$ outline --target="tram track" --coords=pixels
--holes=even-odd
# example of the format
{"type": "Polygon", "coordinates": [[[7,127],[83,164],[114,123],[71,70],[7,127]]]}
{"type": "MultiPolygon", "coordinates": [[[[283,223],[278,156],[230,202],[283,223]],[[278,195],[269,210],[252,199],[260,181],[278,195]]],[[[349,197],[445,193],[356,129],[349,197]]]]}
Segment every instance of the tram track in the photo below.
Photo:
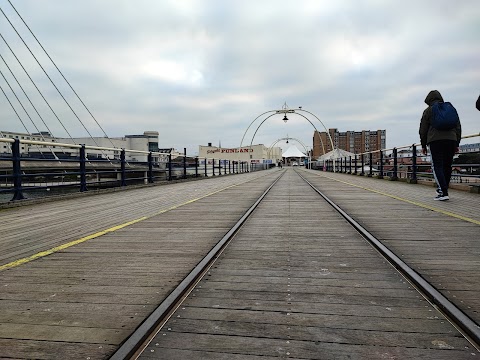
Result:
{"type": "MultiPolygon", "coordinates": [[[[135,331],[110,358],[115,360],[122,359],[134,359],[138,358],[182,303],[220,256],[226,247],[274,187],[286,172],[285,169],[272,183],[240,219],[208,253],[187,276],[135,331]]],[[[336,204],[326,196],[316,187],[298,172],[294,172],[339,214],[365,239],[374,247],[376,251],[394,267],[427,300],[454,325],[471,344],[479,350],[480,345],[480,333],[478,325],[446,298],[433,286],[423,279],[420,274],[410,267],[336,204]]]]}
{"type": "Polygon", "coordinates": [[[301,174],[297,173],[305,182],[337,211],[343,217],[401,274],[405,278],[432,304],[459,330],[476,349],[480,351],[480,327],[461,310],[455,304],[450,301],[438,290],[398,256],[336,204],[305,178],[301,174]]]}

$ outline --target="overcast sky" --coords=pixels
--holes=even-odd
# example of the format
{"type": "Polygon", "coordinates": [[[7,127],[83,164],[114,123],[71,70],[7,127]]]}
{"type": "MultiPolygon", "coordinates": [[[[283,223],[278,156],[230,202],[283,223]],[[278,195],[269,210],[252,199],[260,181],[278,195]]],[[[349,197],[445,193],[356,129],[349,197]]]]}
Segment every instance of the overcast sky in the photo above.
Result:
{"type": "MultiPolygon", "coordinates": [[[[418,128],[421,115],[426,106],[424,100],[429,90],[438,89],[446,101],[451,101],[460,113],[464,134],[478,133],[480,129],[480,112],[475,109],[475,102],[480,93],[480,0],[405,0],[401,2],[385,0],[306,1],[222,0],[129,0],[14,0],[13,4],[110,138],[147,131],[159,131],[160,147],[187,148],[190,154],[209,142],[226,147],[237,147],[250,123],[262,113],[282,108],[285,102],[292,109],[300,107],[316,115],[321,121],[308,116],[317,129],[337,128],[341,131],[387,129],[387,148],[419,142],[418,128]]],[[[85,137],[86,131],[47,79],[4,16],[0,12],[0,31],[62,122],[58,121],[23,71],[4,42],[0,38],[0,53],[15,74],[53,134],[60,137],[67,136],[63,125],[73,137],[85,137]]],[[[0,6],[93,136],[103,136],[102,131],[76,98],[20,20],[7,0],[0,0],[0,6]]],[[[291,114],[285,125],[280,114],[268,119],[258,130],[253,142],[268,145],[288,135],[311,146],[314,127],[305,119],[291,114]]],[[[0,130],[25,131],[23,126],[2,92],[0,92],[0,130]]],[[[1,58],[0,69],[24,104],[33,121],[41,131],[46,127],[27,101],[1,58]]],[[[30,132],[37,131],[14,97],[1,75],[0,85],[10,99],[30,132]]],[[[252,125],[243,142],[249,144],[264,115],[252,125]]],[[[467,142],[480,142],[478,137],[467,142]]]]}

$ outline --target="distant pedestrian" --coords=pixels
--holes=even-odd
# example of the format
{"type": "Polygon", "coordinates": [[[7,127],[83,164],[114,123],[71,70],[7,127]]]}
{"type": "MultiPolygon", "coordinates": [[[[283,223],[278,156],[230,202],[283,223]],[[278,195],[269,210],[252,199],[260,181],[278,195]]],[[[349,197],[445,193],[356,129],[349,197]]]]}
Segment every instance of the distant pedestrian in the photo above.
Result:
{"type": "Polygon", "coordinates": [[[480,112],[480,96],[479,96],[476,102],[476,106],[477,110],[479,110],[480,112]]]}
{"type": "Polygon", "coordinates": [[[419,132],[423,154],[427,154],[427,145],[430,152],[433,172],[437,186],[435,201],[436,200],[444,201],[449,199],[448,191],[452,170],[453,157],[458,151],[461,138],[461,123],[455,108],[449,103],[444,101],[439,91],[431,90],[424,101],[428,106],[423,113],[420,124],[419,132]]]}

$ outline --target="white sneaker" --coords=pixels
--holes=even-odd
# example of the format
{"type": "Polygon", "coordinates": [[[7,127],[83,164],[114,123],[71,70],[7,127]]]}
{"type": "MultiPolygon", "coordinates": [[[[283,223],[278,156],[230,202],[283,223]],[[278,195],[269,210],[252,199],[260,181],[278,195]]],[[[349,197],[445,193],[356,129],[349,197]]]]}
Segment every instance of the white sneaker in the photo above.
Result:
{"type": "Polygon", "coordinates": [[[449,196],[447,195],[439,194],[433,199],[435,200],[442,201],[449,200],[449,196]]]}

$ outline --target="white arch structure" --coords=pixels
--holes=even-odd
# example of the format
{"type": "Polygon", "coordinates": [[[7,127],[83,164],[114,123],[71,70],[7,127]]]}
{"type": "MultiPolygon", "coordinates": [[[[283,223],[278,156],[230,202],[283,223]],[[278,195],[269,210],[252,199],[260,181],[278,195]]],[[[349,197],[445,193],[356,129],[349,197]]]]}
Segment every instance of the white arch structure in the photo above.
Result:
{"type": "Polygon", "coordinates": [[[313,123],[304,115],[299,112],[303,112],[311,115],[317,119],[320,122],[329,138],[332,150],[336,149],[335,148],[332,139],[328,130],[325,126],[323,122],[313,113],[309,111],[301,109],[302,108],[296,109],[289,109],[286,103],[285,103],[281,110],[273,110],[267,111],[261,114],[254,119],[247,128],[243,136],[240,144],[240,148],[241,148],[246,135],[251,126],[261,117],[267,114],[271,114],[265,118],[259,125],[256,130],[251,140],[250,147],[252,146],[254,138],[259,129],[263,124],[267,120],[271,117],[278,114],[284,114],[284,119],[288,120],[286,117],[287,114],[296,114],[301,116],[307,120],[314,128],[318,132],[324,154],[326,153],[322,138],[321,139],[320,133],[313,123]]]}
{"type": "Polygon", "coordinates": [[[301,144],[304,149],[306,154],[308,154],[308,150],[306,145],[303,142],[296,138],[290,137],[283,137],[285,138],[280,138],[278,139],[269,147],[268,151],[269,151],[279,142],[283,140],[292,140],[296,141],[300,144],[301,144]]]}

